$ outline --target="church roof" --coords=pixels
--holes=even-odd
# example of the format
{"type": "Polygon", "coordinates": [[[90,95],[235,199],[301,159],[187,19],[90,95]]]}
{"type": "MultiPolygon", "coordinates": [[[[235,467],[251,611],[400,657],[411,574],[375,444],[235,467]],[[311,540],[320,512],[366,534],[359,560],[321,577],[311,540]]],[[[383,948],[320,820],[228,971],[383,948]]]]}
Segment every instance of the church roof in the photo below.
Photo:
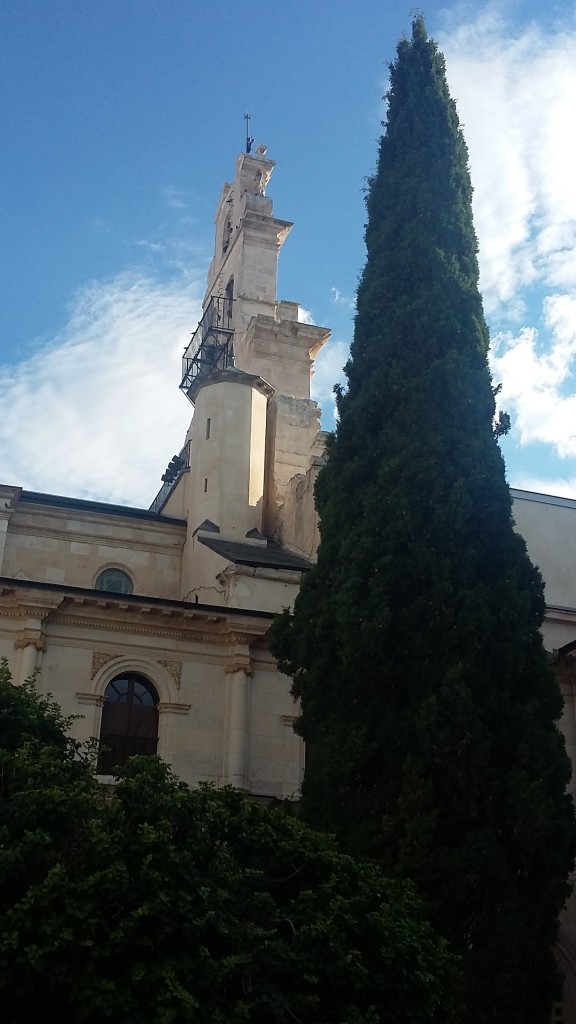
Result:
{"type": "Polygon", "coordinates": [[[145,520],[172,525],[186,526],[185,520],[160,514],[146,509],[110,503],[32,491],[22,490],[19,498],[19,502],[72,510],[91,512],[100,514],[145,520]]]}
{"type": "Polygon", "coordinates": [[[218,536],[197,535],[200,542],[227,560],[236,564],[281,570],[308,571],[313,563],[308,559],[292,552],[285,548],[277,541],[269,540],[263,545],[240,541],[234,541],[223,539],[218,536]]]}

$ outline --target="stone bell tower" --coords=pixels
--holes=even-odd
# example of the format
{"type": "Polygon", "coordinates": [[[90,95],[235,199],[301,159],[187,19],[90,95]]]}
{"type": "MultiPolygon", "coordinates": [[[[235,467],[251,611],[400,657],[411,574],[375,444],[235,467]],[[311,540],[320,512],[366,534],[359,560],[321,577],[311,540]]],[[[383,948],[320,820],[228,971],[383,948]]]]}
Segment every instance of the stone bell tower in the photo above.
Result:
{"type": "Polygon", "coordinates": [[[312,360],[329,336],[328,330],[298,322],[298,303],[277,301],[277,268],[279,252],[293,224],[273,216],[273,201],[265,193],[276,163],[266,157],[266,147],[260,144],[254,154],[242,153],[237,157],[235,180],[224,185],[215,216],[215,252],[208,271],[207,287],[203,303],[203,317],[184,355],[182,389],[193,402],[197,378],[218,369],[231,365],[261,377],[279,394],[309,400],[312,360]]]}
{"type": "MultiPolygon", "coordinates": [[[[266,193],[275,162],[267,158],[265,145],[259,145],[254,153],[244,152],[237,157],[234,182],[225,184],[216,210],[214,255],[209,268],[201,321],[184,353],[180,388],[196,408],[184,447],[167,472],[167,494],[153,508],[187,518],[191,552],[195,533],[206,523],[222,537],[239,543],[248,535],[283,541],[282,511],[288,486],[295,476],[308,472],[314,442],[319,430],[319,408],[310,398],[310,382],[314,357],[330,335],[327,329],[299,322],[299,304],[276,299],[278,255],[293,223],[274,217],[272,200],[266,193]]],[[[183,597],[189,592],[193,570],[183,571],[183,597]]]]}

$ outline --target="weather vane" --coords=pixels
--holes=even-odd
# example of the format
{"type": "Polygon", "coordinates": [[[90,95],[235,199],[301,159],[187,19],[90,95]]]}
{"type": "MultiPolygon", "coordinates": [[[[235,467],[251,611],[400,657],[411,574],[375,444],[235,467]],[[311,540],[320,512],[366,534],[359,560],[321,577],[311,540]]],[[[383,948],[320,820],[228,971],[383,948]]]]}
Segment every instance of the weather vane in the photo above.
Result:
{"type": "Polygon", "coordinates": [[[250,122],[251,116],[248,112],[244,115],[244,119],[246,123],[246,153],[250,154],[254,140],[250,135],[250,122]]]}

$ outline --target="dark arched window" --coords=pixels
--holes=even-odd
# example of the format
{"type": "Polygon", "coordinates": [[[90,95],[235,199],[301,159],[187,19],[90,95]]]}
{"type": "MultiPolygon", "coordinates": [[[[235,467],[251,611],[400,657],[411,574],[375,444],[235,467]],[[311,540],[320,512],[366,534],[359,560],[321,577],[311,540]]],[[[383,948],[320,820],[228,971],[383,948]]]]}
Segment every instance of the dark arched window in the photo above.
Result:
{"type": "Polygon", "coordinates": [[[129,575],[121,569],[117,568],[109,568],[104,570],[98,575],[95,585],[95,589],[98,590],[122,594],[133,594],[133,582],[129,575]]]}
{"type": "Polygon", "coordinates": [[[123,764],[132,754],[151,755],[156,753],[158,737],[158,696],[154,688],[146,678],[136,674],[129,673],[115,677],[107,686],[104,695],[100,736],[101,749],[98,764],[98,771],[102,774],[112,774],[114,768],[123,764]]]}
{"type": "Polygon", "coordinates": [[[224,318],[223,327],[229,331],[232,327],[233,308],[234,290],[234,276],[231,276],[226,287],[225,291],[224,318]]]}
{"type": "Polygon", "coordinates": [[[226,254],[230,246],[233,229],[230,213],[228,214],[224,223],[222,239],[222,255],[226,254]]]}

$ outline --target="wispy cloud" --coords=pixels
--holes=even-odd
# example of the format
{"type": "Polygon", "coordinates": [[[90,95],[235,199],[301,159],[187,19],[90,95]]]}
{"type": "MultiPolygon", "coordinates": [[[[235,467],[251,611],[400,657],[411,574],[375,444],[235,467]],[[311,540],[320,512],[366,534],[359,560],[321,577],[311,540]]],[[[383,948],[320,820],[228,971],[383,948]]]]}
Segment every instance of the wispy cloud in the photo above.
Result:
{"type": "Polygon", "coordinates": [[[488,7],[475,21],[466,21],[440,41],[446,52],[448,76],[452,93],[456,97],[469,148],[475,192],[474,205],[476,224],[481,239],[482,285],[488,313],[516,312],[518,294],[538,281],[556,286],[562,281],[576,286],[576,193],[573,182],[576,159],[576,135],[571,129],[576,101],[576,20],[549,32],[533,24],[518,35],[503,16],[507,4],[488,7]]]}
{"type": "Polygon", "coordinates": [[[30,359],[14,367],[0,368],[0,402],[4,413],[0,421],[0,479],[34,489],[147,506],[160,486],[159,477],[172,454],[180,449],[192,409],[178,389],[181,353],[199,317],[201,288],[196,276],[178,276],[168,283],[133,272],[87,286],[76,299],[66,329],[30,359]]]}
{"type": "MultiPolygon", "coordinates": [[[[457,103],[469,150],[474,192],[474,212],[480,247],[481,287],[493,338],[491,359],[495,380],[503,384],[499,402],[512,415],[514,440],[522,447],[544,443],[555,455],[565,459],[576,457],[576,397],[573,393],[576,362],[576,190],[572,184],[576,165],[576,134],[572,129],[576,97],[576,17],[567,15],[565,23],[549,29],[535,23],[518,30],[506,16],[512,6],[501,1],[484,6],[475,18],[459,6],[446,13],[446,30],[437,37],[446,56],[449,85],[457,103]]],[[[326,395],[328,378],[341,381],[345,351],[336,357],[328,346],[319,391],[326,395]]],[[[575,472],[546,481],[545,472],[537,475],[543,490],[571,493],[575,472]]],[[[335,287],[331,289],[332,302],[339,306],[355,304],[335,287]]]]}
{"type": "Polygon", "coordinates": [[[331,300],[333,304],[351,309],[355,309],[356,303],[355,297],[345,296],[337,287],[331,287],[331,300]]]}
{"type": "Polygon", "coordinates": [[[576,499],[576,476],[570,477],[544,477],[537,475],[524,472],[518,474],[514,482],[513,486],[519,489],[529,491],[576,499]]]}
{"type": "Polygon", "coordinates": [[[161,253],[165,251],[165,247],[162,243],[158,242],[150,241],[145,239],[141,239],[134,243],[134,244],[139,247],[150,252],[155,253],[161,253]]]}
{"type": "Polygon", "coordinates": [[[161,191],[164,203],[170,210],[184,210],[188,208],[188,199],[184,190],[174,187],[163,187],[161,191]]]}
{"type": "MultiPolygon", "coordinates": [[[[576,399],[573,394],[576,363],[576,190],[573,186],[576,151],[573,112],[576,107],[576,20],[568,15],[564,25],[547,30],[535,24],[518,32],[505,19],[506,3],[502,0],[474,18],[453,18],[438,38],[447,58],[448,78],[458,105],[470,151],[476,224],[480,242],[481,282],[494,339],[493,366],[496,381],[502,381],[502,404],[512,414],[514,439],[520,446],[543,445],[566,460],[576,457],[576,399]]],[[[178,390],[181,351],[198,319],[207,257],[191,249],[183,232],[181,242],[167,243],[164,234],[132,243],[146,269],[128,272],[108,281],[89,284],[74,302],[67,326],[28,361],[0,370],[0,479],[30,488],[146,505],[154,495],[167,460],[180,446],[192,409],[178,390]]],[[[331,341],[316,360],[311,392],[328,412],[333,406],[333,383],[341,379],[348,348],[343,341],[331,341]]],[[[576,470],[567,465],[567,473],[548,479],[539,466],[532,479],[544,490],[566,494],[576,481],[576,470]]],[[[163,191],[164,207],[176,213],[180,225],[190,220],[188,195],[169,187],[163,191]]],[[[332,303],[353,308],[354,300],[333,287],[332,303]]],[[[106,222],[93,223],[97,231],[110,230],[106,222]]],[[[514,484],[528,487],[521,476],[514,477],[514,484]]],[[[300,317],[314,319],[306,309],[300,317]]]]}
{"type": "Polygon", "coordinates": [[[572,129],[576,99],[576,17],[567,15],[564,23],[548,30],[535,23],[517,32],[506,18],[507,3],[487,6],[477,18],[451,24],[439,40],[447,58],[447,71],[452,93],[456,98],[470,153],[476,225],[480,243],[481,285],[494,340],[493,366],[496,379],[503,383],[501,401],[512,415],[516,439],[522,447],[542,441],[563,458],[576,456],[576,398],[572,395],[576,353],[576,196],[573,183],[576,164],[576,135],[572,129]]]}

